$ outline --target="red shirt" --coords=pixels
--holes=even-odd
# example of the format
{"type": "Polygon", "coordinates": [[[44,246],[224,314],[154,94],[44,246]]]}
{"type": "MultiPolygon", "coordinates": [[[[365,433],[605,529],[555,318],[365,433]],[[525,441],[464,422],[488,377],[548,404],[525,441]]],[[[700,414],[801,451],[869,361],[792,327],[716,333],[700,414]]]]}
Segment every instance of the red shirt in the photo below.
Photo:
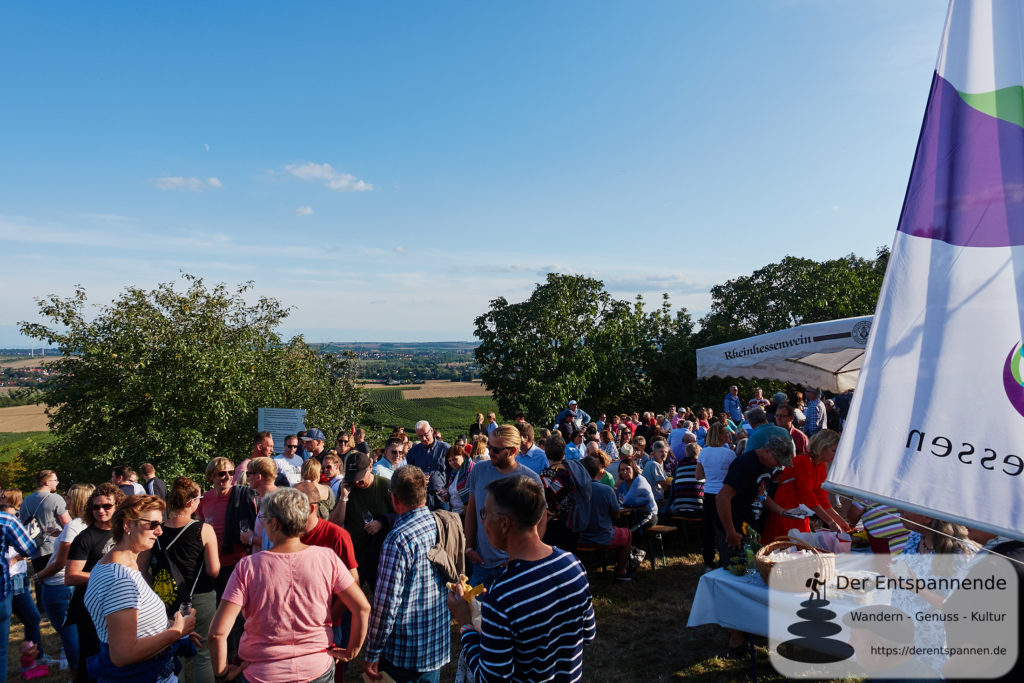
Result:
{"type": "Polygon", "coordinates": [[[335,524],[323,519],[319,519],[317,525],[308,533],[299,538],[303,544],[328,548],[334,551],[348,569],[356,569],[358,565],[355,556],[353,543],[349,532],[335,524]]]}
{"type": "Polygon", "coordinates": [[[808,447],[808,437],[800,430],[793,426],[790,431],[791,437],[793,438],[795,449],[795,454],[809,454],[808,447]]]}
{"type": "Polygon", "coordinates": [[[248,548],[240,544],[236,544],[232,552],[225,554],[225,523],[231,488],[228,491],[228,495],[222,496],[214,489],[203,494],[197,512],[200,521],[210,524],[213,528],[217,538],[221,565],[225,567],[234,567],[242,557],[246,556],[248,548]]]}

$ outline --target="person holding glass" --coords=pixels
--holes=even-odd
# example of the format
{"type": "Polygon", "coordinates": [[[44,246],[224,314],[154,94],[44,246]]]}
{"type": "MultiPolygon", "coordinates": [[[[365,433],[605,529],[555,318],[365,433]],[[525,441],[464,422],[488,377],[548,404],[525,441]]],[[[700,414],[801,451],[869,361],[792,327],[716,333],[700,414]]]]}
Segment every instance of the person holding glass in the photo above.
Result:
{"type": "Polygon", "coordinates": [[[262,502],[260,518],[273,546],[270,550],[241,559],[227,585],[209,634],[209,642],[216,677],[231,681],[239,678],[256,683],[283,681],[309,681],[313,683],[329,683],[335,679],[334,660],[349,661],[360,651],[365,638],[370,609],[369,603],[349,571],[331,549],[304,545],[299,539],[306,529],[310,507],[309,499],[302,492],[289,488],[281,488],[267,495],[262,502]],[[352,614],[352,627],[346,648],[332,647],[332,610],[347,608],[352,614]],[[246,619],[239,649],[240,665],[228,665],[227,636],[239,613],[246,619]]]}

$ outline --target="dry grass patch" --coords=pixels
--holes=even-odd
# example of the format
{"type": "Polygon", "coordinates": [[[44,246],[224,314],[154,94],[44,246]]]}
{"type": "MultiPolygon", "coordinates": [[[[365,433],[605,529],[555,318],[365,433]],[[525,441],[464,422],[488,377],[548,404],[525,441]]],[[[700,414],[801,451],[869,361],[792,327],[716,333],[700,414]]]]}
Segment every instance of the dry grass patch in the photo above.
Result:
{"type": "Polygon", "coordinates": [[[36,432],[49,430],[48,419],[45,413],[46,405],[29,405],[0,408],[0,432],[36,432]]]}

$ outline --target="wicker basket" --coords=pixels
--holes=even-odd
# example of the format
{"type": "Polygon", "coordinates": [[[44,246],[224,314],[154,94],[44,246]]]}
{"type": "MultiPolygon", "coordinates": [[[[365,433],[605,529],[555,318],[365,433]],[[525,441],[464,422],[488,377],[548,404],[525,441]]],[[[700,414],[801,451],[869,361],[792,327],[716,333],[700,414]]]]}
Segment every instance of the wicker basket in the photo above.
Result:
{"type": "Polygon", "coordinates": [[[756,567],[766,585],[773,589],[788,592],[799,592],[808,591],[807,582],[817,571],[819,580],[828,582],[834,579],[836,575],[835,555],[819,549],[793,537],[773,541],[759,549],[755,556],[756,567]],[[792,547],[812,552],[813,556],[778,562],[766,558],[772,551],[792,547]],[[778,565],[770,584],[769,578],[775,565],[778,565]]]}

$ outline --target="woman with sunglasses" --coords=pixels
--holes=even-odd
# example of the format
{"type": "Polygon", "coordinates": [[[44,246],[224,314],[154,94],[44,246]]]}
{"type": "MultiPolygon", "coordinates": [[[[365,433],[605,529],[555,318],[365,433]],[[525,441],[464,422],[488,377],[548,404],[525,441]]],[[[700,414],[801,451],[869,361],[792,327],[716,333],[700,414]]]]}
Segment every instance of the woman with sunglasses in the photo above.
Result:
{"type": "Polygon", "coordinates": [[[238,561],[247,554],[252,541],[252,532],[255,528],[256,504],[256,492],[249,486],[234,486],[235,468],[230,460],[224,457],[216,457],[206,466],[205,477],[214,487],[202,496],[196,512],[199,520],[211,526],[215,532],[221,570],[215,586],[218,601],[222,595],[227,580],[238,561]]]}
{"type": "MultiPolygon", "coordinates": [[[[196,631],[207,634],[217,607],[215,581],[220,571],[220,559],[216,534],[212,525],[193,519],[201,499],[201,490],[197,483],[187,477],[179,477],[173,481],[167,496],[167,519],[163,527],[163,532],[157,540],[157,552],[161,553],[168,564],[174,566],[182,581],[172,595],[164,595],[155,579],[154,588],[163,600],[168,616],[172,616],[181,604],[190,603],[196,615],[196,631]]],[[[189,680],[205,683],[213,683],[213,671],[208,648],[205,642],[198,649],[196,657],[182,662],[187,672],[191,666],[189,680]]]]}
{"type": "Polygon", "coordinates": [[[94,623],[101,644],[97,667],[100,680],[130,679],[140,683],[176,681],[174,666],[174,655],[182,638],[188,636],[197,646],[202,640],[194,631],[196,620],[194,609],[187,615],[175,611],[170,628],[163,601],[148,584],[138,568],[140,554],[150,550],[162,533],[164,502],[155,496],[134,495],[126,498],[118,507],[112,518],[112,536],[115,546],[99,560],[90,574],[84,600],[85,605],[94,623]]]}
{"type": "Polygon", "coordinates": [[[100,642],[93,621],[84,605],[84,596],[92,569],[113,546],[112,521],[115,509],[126,497],[118,486],[110,482],[105,482],[97,487],[89,497],[83,517],[87,525],[75,538],[69,549],[64,579],[66,585],[75,587],[68,609],[67,622],[77,625],[79,646],[79,655],[77,680],[82,681],[90,680],[87,669],[87,661],[90,656],[100,653],[100,642]]]}

